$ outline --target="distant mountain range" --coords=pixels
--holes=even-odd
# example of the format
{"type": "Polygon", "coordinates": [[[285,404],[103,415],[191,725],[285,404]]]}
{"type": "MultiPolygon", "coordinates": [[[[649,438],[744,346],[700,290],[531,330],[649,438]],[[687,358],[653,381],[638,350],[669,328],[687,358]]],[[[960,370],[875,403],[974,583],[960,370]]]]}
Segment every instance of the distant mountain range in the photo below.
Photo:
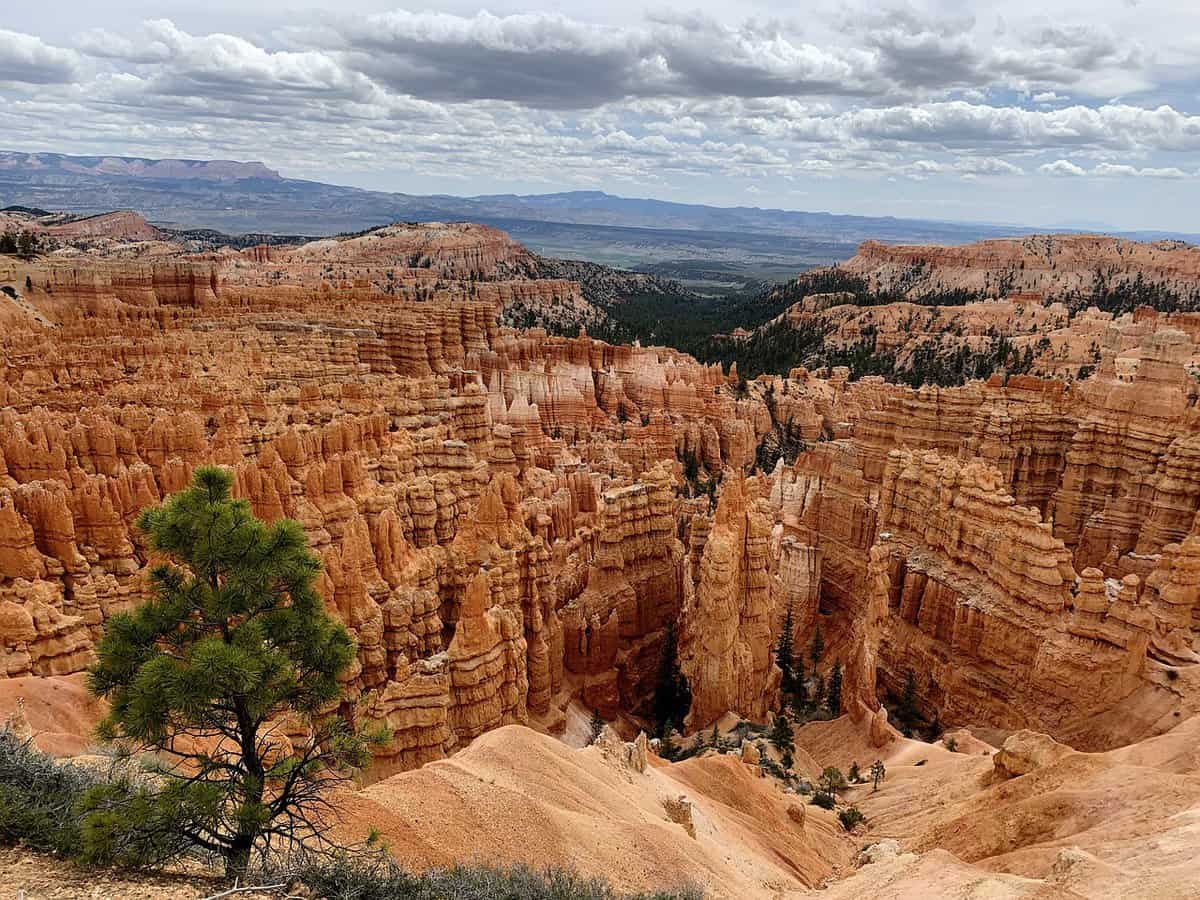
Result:
{"type": "MultiPolygon", "coordinates": [[[[253,232],[317,235],[357,231],[396,221],[468,220],[500,227],[539,253],[561,257],[576,256],[605,264],[646,268],[686,280],[734,282],[793,275],[799,269],[850,257],[860,241],[958,244],[994,237],[1037,232],[1036,228],[741,207],[729,208],[620,197],[597,191],[577,191],[539,195],[421,196],[368,190],[284,177],[261,162],[160,159],[0,151],[0,206],[19,205],[87,214],[122,209],[135,209],[154,224],[176,228],[210,228],[233,234],[253,232]]],[[[1188,236],[1141,232],[1122,235],[1142,239],[1188,236]]]]}

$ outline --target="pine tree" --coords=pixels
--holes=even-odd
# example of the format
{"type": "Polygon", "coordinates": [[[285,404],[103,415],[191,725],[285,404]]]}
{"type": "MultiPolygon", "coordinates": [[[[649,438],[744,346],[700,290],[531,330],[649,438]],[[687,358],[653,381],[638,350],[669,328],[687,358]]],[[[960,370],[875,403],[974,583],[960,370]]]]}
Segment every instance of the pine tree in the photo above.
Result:
{"type": "Polygon", "coordinates": [[[794,738],[790,723],[785,715],[781,714],[775,717],[772,727],[768,735],[768,739],[775,748],[782,753],[794,750],[794,738]]]}
{"type": "Polygon", "coordinates": [[[806,696],[799,693],[792,695],[790,706],[793,717],[798,721],[803,722],[810,710],[808,701],[806,696]]]}
{"type": "Polygon", "coordinates": [[[714,749],[721,750],[722,741],[717,723],[714,723],[711,735],[709,741],[709,746],[714,749]]]}
{"type": "Polygon", "coordinates": [[[842,668],[840,662],[837,662],[832,671],[828,683],[826,697],[826,707],[830,714],[837,716],[841,713],[842,668]]]}
{"type": "Polygon", "coordinates": [[[820,662],[824,651],[824,640],[820,624],[818,621],[810,647],[810,657],[814,665],[820,662]]]}
{"type": "Polygon", "coordinates": [[[175,816],[173,827],[193,845],[222,857],[229,877],[243,875],[253,853],[321,836],[327,788],[370,759],[369,742],[388,740],[387,734],[356,734],[330,710],[342,699],[338,676],[354,661],[356,649],[347,630],[328,615],[312,584],[320,568],[298,523],[286,519],[267,525],[255,518],[247,501],[231,499],[232,475],[218,467],[197,468],[191,486],[141,514],[137,524],[148,535],[150,548],[170,561],[158,563],[150,571],[151,600],[137,609],[110,617],[89,674],[89,689],[110,704],[100,733],[161,752],[174,763],[161,773],[162,788],[135,808],[125,808],[110,794],[89,795],[84,804],[85,853],[94,859],[117,858],[130,833],[161,826],[175,816]],[[277,754],[273,732],[282,719],[305,725],[307,739],[294,738],[292,755],[277,754]]]}
{"type": "Polygon", "coordinates": [[[873,784],[873,792],[878,791],[880,783],[884,780],[886,773],[885,766],[881,760],[877,760],[871,765],[870,773],[873,784]]]}
{"type": "Polygon", "coordinates": [[[784,694],[792,693],[794,689],[794,670],[793,629],[794,625],[793,610],[793,603],[788,603],[782,630],[776,648],[776,662],[782,673],[781,687],[784,694]]]}
{"type": "Polygon", "coordinates": [[[37,247],[37,237],[31,231],[22,231],[17,238],[17,254],[21,257],[28,259],[33,257],[36,253],[37,247]]]}
{"type": "Polygon", "coordinates": [[[599,738],[606,724],[605,720],[600,715],[598,709],[594,708],[592,712],[589,724],[589,733],[588,746],[593,745],[599,738]]]}
{"type": "Polygon", "coordinates": [[[683,721],[690,709],[691,701],[691,693],[687,682],[680,669],[678,659],[678,644],[674,623],[668,623],[661,651],[654,698],[654,713],[660,732],[668,721],[683,721]]]}
{"type": "Polygon", "coordinates": [[[861,773],[857,761],[853,761],[849,769],[847,776],[849,782],[856,784],[862,781],[861,773]]]}
{"type": "Polygon", "coordinates": [[[824,769],[819,777],[818,782],[823,792],[835,796],[837,792],[844,790],[847,786],[845,778],[841,771],[835,767],[829,766],[824,769]]]}
{"type": "Polygon", "coordinates": [[[699,464],[698,459],[694,450],[689,450],[684,453],[682,458],[684,479],[693,484],[697,482],[699,474],[699,464]]]}
{"type": "Polygon", "coordinates": [[[826,696],[826,684],[824,676],[819,672],[814,672],[814,689],[812,695],[812,702],[814,707],[819,708],[826,696]]]}

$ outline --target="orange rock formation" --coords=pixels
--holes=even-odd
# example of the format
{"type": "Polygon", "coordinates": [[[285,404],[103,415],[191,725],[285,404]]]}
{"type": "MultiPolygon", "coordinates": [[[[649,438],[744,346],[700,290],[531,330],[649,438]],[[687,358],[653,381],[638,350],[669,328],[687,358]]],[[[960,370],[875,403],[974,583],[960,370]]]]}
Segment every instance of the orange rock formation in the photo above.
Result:
{"type": "MultiPolygon", "coordinates": [[[[802,647],[819,617],[846,672],[846,709],[869,714],[879,740],[888,736],[879,698],[917,672],[922,706],[949,722],[1038,729],[1086,747],[1106,747],[1162,731],[1196,701],[1167,670],[1200,663],[1194,647],[1200,619],[1200,444],[1196,380],[1189,375],[1200,317],[1129,315],[1082,322],[1099,337],[1096,374],[1077,383],[1022,377],[916,391],[835,370],[820,378],[801,370],[761,378],[739,397],[735,376],[664,347],[620,346],[505,326],[522,309],[587,311],[578,284],[534,277],[528,252],[492,228],[422,224],[302,245],[188,255],[160,242],[0,265],[0,479],[0,672],[11,678],[63,676],[83,670],[107,617],[144,597],[145,540],[133,526],[139,510],[183,486],[199,463],[226,464],[259,517],[298,519],[322,561],[321,594],[358,640],[358,661],[346,679],[346,714],[389,724],[395,737],[381,764],[404,770],[444,756],[487,731],[513,722],[560,729],[570,699],[610,716],[649,713],[667,623],[678,625],[681,667],[693,690],[689,728],[707,727],[728,711],[759,719],[776,707],[780,675],[771,655],[788,607],[802,647]],[[796,462],[750,475],[760,441],[784,422],[807,442],[796,462]],[[690,453],[721,485],[717,502],[689,497],[679,458],[690,453]]],[[[1190,278],[1182,250],[1147,246],[1133,257],[1190,278]]]]}

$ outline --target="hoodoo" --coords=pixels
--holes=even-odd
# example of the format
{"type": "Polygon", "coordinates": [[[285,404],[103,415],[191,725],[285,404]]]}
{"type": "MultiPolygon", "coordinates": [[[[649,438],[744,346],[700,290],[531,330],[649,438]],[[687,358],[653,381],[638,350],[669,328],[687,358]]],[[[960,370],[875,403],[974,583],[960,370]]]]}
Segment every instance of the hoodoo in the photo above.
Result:
{"type": "MultiPolygon", "coordinates": [[[[1080,334],[1097,339],[1091,371],[992,374],[963,384],[907,386],[840,367],[800,367],[747,379],[670,347],[594,339],[576,326],[610,314],[581,284],[543,275],[545,262],[495,228],[425,223],[303,243],[198,252],[138,229],[76,234],[90,249],[1,258],[0,408],[0,711],[11,718],[0,745],[80,756],[106,706],[80,697],[104,640],[160,589],[160,551],[138,517],[183,491],[206,465],[228,472],[233,497],[265,524],[294,519],[318,565],[312,589],[354,650],[318,711],[355,735],[374,735],[356,786],[342,784],[326,797],[345,845],[382,834],[399,866],[420,870],[461,862],[567,866],[630,890],[693,882],[712,898],[799,896],[822,885],[834,896],[896,883],[917,895],[978,885],[1015,895],[1118,896],[1155,864],[1128,842],[1153,840],[1175,855],[1196,847],[1189,824],[1200,812],[1200,769],[1187,747],[1200,719],[1200,385],[1200,312],[1067,313],[1031,300],[1029,327],[1069,346],[1080,334]],[[1110,839],[1087,825],[1112,795],[1118,836],[1110,839]]],[[[975,269],[1025,259],[1022,241],[991,248],[926,250],[867,244],[846,269],[880,277],[917,258],[977,289],[975,269]]],[[[1200,279],[1180,251],[1063,238],[1048,246],[1068,263],[1116,251],[1153,260],[1177,287],[1200,279]]],[[[283,714],[270,720],[272,754],[300,757],[315,731],[283,714]]],[[[842,308],[856,297],[809,297],[772,327],[804,328],[842,308]]],[[[1163,897],[1196,889],[1195,873],[1163,865],[1163,897]]]]}

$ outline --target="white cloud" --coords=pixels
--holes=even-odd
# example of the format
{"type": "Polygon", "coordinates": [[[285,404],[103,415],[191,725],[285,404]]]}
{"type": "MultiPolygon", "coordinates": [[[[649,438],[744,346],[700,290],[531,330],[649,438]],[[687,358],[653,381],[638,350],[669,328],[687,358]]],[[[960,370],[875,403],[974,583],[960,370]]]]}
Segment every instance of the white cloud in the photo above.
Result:
{"type": "Polygon", "coordinates": [[[1157,168],[1153,167],[1139,168],[1130,165],[1102,163],[1094,167],[1090,174],[1103,177],[1138,177],[1176,179],[1188,178],[1188,173],[1176,167],[1165,167],[1157,168]]]}
{"type": "Polygon", "coordinates": [[[1044,164],[1038,167],[1038,171],[1043,174],[1054,176],[1075,177],[1083,176],[1087,174],[1086,170],[1067,160],[1060,159],[1052,163],[1044,164]]]}
{"type": "Polygon", "coordinates": [[[1039,166],[1038,171],[1046,175],[1072,177],[1089,176],[1109,178],[1143,178],[1182,179],[1190,177],[1187,173],[1176,167],[1139,167],[1123,164],[1100,163],[1089,170],[1083,168],[1068,160],[1061,159],[1039,166]]]}
{"type": "Polygon", "coordinates": [[[69,82],[80,76],[80,61],[77,53],[71,50],[49,45],[36,36],[0,29],[0,82],[19,82],[29,84],[52,84],[69,82]]]}
{"type": "MultiPolygon", "coordinates": [[[[1200,42],[1162,40],[1184,25],[1154,31],[1145,15],[1124,24],[1099,9],[1086,27],[1047,26],[1045,11],[1022,3],[1005,8],[1003,27],[990,8],[974,2],[975,14],[951,19],[917,11],[851,12],[840,19],[738,21],[738,11],[702,0],[713,12],[640,17],[623,4],[568,14],[536,11],[515,15],[394,11],[378,15],[297,13],[274,20],[271,4],[255,12],[254,30],[216,10],[209,35],[160,19],[131,26],[114,15],[80,21],[75,50],[52,46],[47,39],[0,30],[0,129],[32,149],[261,159],[292,173],[397,172],[459,179],[545,181],[573,185],[690,183],[741,194],[744,177],[768,193],[786,179],[805,179],[818,193],[831,178],[850,186],[920,179],[926,190],[995,191],[1036,181],[1039,190],[1067,190],[1049,177],[1082,174],[1109,179],[1105,196],[1124,190],[1151,191],[1200,169],[1200,42]]],[[[867,188],[857,188],[864,206],[874,201],[867,188]]]]}

